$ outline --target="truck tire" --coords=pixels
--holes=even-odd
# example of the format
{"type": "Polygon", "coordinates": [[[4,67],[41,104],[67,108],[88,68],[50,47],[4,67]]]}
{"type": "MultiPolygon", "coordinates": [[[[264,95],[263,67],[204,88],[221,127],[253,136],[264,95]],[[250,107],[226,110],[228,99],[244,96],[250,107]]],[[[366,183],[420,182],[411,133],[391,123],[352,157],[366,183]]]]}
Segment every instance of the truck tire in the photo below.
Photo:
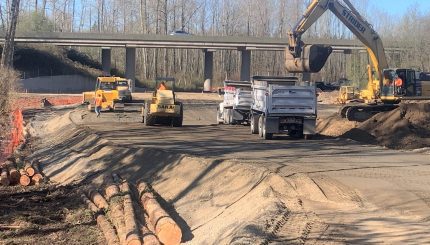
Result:
{"type": "Polygon", "coordinates": [[[250,119],[251,123],[250,127],[251,129],[251,134],[258,134],[259,132],[259,115],[255,114],[252,114],[251,117],[251,121],[250,119]]]}
{"type": "Polygon", "coordinates": [[[231,109],[225,109],[224,112],[224,123],[228,125],[231,124],[230,118],[231,119],[230,115],[231,113],[231,109]]]}
{"type": "Polygon", "coordinates": [[[180,106],[180,116],[178,117],[174,117],[173,120],[173,124],[172,122],[173,127],[182,127],[183,123],[183,104],[179,102],[178,102],[175,104],[180,106]]]}
{"type": "Polygon", "coordinates": [[[264,115],[260,115],[258,121],[258,132],[260,137],[263,137],[263,133],[264,121],[264,115]]]}
{"type": "Polygon", "coordinates": [[[266,140],[271,140],[273,138],[273,134],[271,133],[267,133],[266,130],[266,122],[265,117],[263,117],[262,134],[262,138],[266,140]]]}
{"type": "Polygon", "coordinates": [[[234,109],[230,109],[230,116],[229,114],[230,118],[229,120],[231,125],[235,125],[239,123],[235,120],[234,119],[234,113],[235,113],[234,109]]]}
{"type": "Polygon", "coordinates": [[[150,116],[150,103],[148,102],[146,102],[145,105],[143,118],[143,122],[145,126],[153,126],[155,121],[155,116],[154,118],[151,114],[150,116]]]}
{"type": "Polygon", "coordinates": [[[224,122],[225,121],[221,118],[220,114],[219,107],[217,107],[217,124],[223,124],[224,122]]]}

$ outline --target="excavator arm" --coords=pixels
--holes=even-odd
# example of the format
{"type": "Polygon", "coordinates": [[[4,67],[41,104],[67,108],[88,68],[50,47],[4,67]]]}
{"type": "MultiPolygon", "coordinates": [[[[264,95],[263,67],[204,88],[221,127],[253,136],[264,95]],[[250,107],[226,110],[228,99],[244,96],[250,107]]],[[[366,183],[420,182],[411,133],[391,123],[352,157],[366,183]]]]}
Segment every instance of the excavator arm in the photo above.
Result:
{"type": "Polygon", "coordinates": [[[367,49],[373,66],[378,75],[379,85],[369,81],[368,90],[373,92],[371,97],[375,97],[383,78],[382,70],[388,68],[388,66],[382,42],[379,36],[370,24],[365,20],[348,0],[343,0],[346,6],[338,0],[314,0],[308,7],[302,17],[289,34],[289,44],[286,53],[286,69],[291,72],[317,72],[323,67],[331,52],[331,48],[324,45],[305,45],[301,39],[302,34],[308,30],[321,16],[325,11],[330,10],[364,45],[367,49]]]}

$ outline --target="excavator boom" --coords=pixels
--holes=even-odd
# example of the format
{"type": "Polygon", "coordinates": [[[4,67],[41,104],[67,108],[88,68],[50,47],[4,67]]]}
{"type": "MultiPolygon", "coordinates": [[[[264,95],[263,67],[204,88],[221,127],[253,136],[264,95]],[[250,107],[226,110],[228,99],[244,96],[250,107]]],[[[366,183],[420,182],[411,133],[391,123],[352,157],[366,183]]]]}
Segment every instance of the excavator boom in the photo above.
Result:
{"type": "MultiPolygon", "coordinates": [[[[321,16],[325,11],[329,10],[338,17],[341,22],[346,25],[351,32],[365,45],[369,54],[374,69],[377,73],[380,83],[383,77],[382,70],[388,68],[388,64],[386,59],[382,42],[379,36],[373,28],[358,12],[348,0],[343,1],[346,5],[342,4],[339,0],[314,0],[309,6],[299,21],[289,34],[289,44],[286,53],[286,69],[290,72],[317,72],[323,67],[332,51],[330,46],[322,45],[305,45],[301,39],[302,34],[312,26],[321,16]]],[[[368,89],[374,94],[371,96],[375,98],[380,85],[376,86],[369,82],[368,89]]]]}

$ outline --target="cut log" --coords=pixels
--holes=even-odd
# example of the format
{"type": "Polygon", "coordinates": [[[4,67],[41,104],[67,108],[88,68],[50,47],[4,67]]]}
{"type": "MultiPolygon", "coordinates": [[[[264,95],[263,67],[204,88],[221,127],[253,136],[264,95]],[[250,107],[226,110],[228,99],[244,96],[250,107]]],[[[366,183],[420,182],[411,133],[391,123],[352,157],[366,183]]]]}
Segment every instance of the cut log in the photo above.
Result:
{"type": "Polygon", "coordinates": [[[35,174],[35,175],[31,177],[32,181],[33,182],[37,185],[41,184],[42,182],[43,184],[43,179],[44,179],[42,175],[38,173],[35,174]]]}
{"type": "Polygon", "coordinates": [[[155,234],[146,227],[147,226],[141,225],[140,229],[141,231],[143,244],[146,245],[160,245],[160,243],[158,239],[155,234]]]}
{"type": "Polygon", "coordinates": [[[106,210],[110,207],[109,206],[105,198],[97,191],[93,190],[94,191],[90,191],[89,195],[91,201],[92,200],[99,209],[103,209],[106,210]]]}
{"type": "Polygon", "coordinates": [[[9,168],[9,173],[10,183],[11,185],[15,185],[19,183],[20,177],[21,176],[18,170],[15,168],[16,167],[11,165],[9,168]]]}
{"type": "Polygon", "coordinates": [[[153,194],[150,190],[147,184],[143,182],[139,182],[137,187],[139,191],[140,201],[146,212],[148,214],[150,223],[154,226],[155,232],[161,243],[165,245],[175,245],[180,244],[182,237],[182,233],[180,227],[176,223],[160,205],[157,201],[153,194]]]}
{"type": "Polygon", "coordinates": [[[87,205],[90,210],[96,215],[96,219],[98,226],[103,233],[105,238],[108,245],[115,245],[119,244],[119,240],[115,230],[113,226],[112,225],[102,213],[101,215],[100,209],[84,195],[81,196],[83,200],[87,205]]]}
{"type": "Polygon", "coordinates": [[[133,201],[130,192],[130,187],[128,183],[127,182],[123,182],[120,187],[121,192],[125,196],[123,197],[124,213],[125,229],[127,245],[142,245],[141,240],[139,234],[139,232],[137,222],[135,215],[133,204],[133,201]]]}
{"type": "Polygon", "coordinates": [[[28,176],[31,177],[35,174],[36,174],[36,171],[31,164],[32,163],[26,162],[24,168],[28,176]]]}
{"type": "Polygon", "coordinates": [[[29,186],[31,184],[31,180],[30,177],[29,177],[24,169],[20,169],[19,171],[21,176],[20,177],[19,181],[20,185],[25,186],[29,186]]]}
{"type": "Polygon", "coordinates": [[[9,186],[10,185],[10,181],[7,167],[5,165],[1,170],[0,181],[1,185],[5,186],[9,186]]]}
{"type": "Polygon", "coordinates": [[[128,244],[126,242],[126,237],[124,216],[123,201],[123,197],[119,195],[119,189],[117,185],[116,188],[113,187],[108,190],[107,188],[106,191],[106,195],[109,200],[109,210],[108,215],[110,219],[116,228],[117,232],[120,242],[120,244],[124,245],[128,244]]]}
{"type": "Polygon", "coordinates": [[[120,190],[118,186],[119,185],[117,185],[113,183],[109,183],[106,188],[105,191],[106,196],[107,200],[111,201],[110,200],[111,198],[119,194],[120,190]]]}

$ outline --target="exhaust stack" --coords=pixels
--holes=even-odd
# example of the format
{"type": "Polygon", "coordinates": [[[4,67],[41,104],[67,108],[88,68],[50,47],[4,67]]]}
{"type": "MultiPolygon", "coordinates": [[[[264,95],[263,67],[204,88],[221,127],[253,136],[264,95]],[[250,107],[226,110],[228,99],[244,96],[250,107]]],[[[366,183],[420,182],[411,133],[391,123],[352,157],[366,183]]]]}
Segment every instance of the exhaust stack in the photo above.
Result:
{"type": "Polygon", "coordinates": [[[301,57],[295,58],[291,53],[287,47],[285,54],[285,62],[285,66],[288,71],[292,73],[301,73],[306,72],[315,73],[320,71],[325,64],[328,58],[332,52],[332,47],[327,45],[322,45],[317,44],[313,45],[305,45],[301,53],[301,57]]]}

